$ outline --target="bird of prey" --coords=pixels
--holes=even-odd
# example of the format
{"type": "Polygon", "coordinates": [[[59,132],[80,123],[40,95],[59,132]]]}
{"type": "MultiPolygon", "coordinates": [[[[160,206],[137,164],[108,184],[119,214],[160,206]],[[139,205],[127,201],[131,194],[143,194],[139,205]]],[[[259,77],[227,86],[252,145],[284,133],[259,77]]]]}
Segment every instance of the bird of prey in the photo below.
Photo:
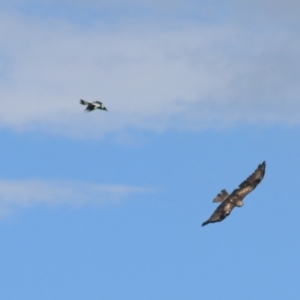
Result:
{"type": "Polygon", "coordinates": [[[224,189],[217,195],[213,202],[221,202],[221,203],[214,212],[209,219],[202,224],[202,227],[210,223],[219,222],[226,218],[230,214],[234,207],[241,207],[243,204],[243,198],[254,189],[260,183],[263,178],[265,174],[266,163],[264,162],[259,164],[256,170],[246,180],[241,183],[237,189],[236,189],[230,194],[224,189]]]}
{"type": "Polygon", "coordinates": [[[84,105],[88,105],[87,106],[85,110],[86,112],[90,112],[96,109],[104,110],[107,111],[106,107],[104,107],[100,101],[89,102],[82,99],[80,100],[80,104],[84,105]]]}

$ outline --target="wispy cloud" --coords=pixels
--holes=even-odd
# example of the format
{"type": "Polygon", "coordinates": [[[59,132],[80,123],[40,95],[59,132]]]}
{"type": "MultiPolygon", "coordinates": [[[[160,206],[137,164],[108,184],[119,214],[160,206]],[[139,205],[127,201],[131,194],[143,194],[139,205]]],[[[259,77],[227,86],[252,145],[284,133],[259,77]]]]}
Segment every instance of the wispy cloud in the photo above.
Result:
{"type": "Polygon", "coordinates": [[[36,205],[46,205],[52,207],[64,205],[75,207],[79,207],[87,205],[94,205],[112,202],[117,203],[135,194],[141,194],[154,192],[156,189],[150,188],[121,185],[106,185],[77,182],[53,182],[38,180],[0,180],[0,215],[5,214],[15,209],[30,207],[36,205]]]}
{"type": "Polygon", "coordinates": [[[292,124],[299,124],[300,117],[299,86],[300,72],[300,63],[298,55],[300,48],[300,42],[297,30],[278,28],[273,32],[264,27],[260,30],[241,27],[237,25],[224,26],[191,24],[183,23],[178,26],[165,27],[161,25],[139,27],[128,24],[113,28],[99,23],[85,27],[62,21],[50,20],[45,21],[7,14],[0,17],[0,74],[1,96],[0,126],[24,130],[35,129],[79,136],[93,135],[100,136],[108,132],[124,131],[129,128],[155,130],[159,131],[171,128],[197,129],[216,127],[244,122],[262,122],[292,124]],[[95,112],[87,115],[82,113],[83,109],[78,102],[80,98],[103,101],[110,112],[95,112]]]}

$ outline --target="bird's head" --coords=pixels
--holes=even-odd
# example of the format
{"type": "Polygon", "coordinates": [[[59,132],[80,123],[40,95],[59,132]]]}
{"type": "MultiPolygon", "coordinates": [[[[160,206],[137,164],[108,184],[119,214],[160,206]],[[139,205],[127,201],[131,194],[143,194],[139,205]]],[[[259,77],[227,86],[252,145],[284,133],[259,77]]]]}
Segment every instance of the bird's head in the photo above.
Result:
{"type": "Polygon", "coordinates": [[[107,111],[106,107],[104,107],[101,109],[107,111]]]}

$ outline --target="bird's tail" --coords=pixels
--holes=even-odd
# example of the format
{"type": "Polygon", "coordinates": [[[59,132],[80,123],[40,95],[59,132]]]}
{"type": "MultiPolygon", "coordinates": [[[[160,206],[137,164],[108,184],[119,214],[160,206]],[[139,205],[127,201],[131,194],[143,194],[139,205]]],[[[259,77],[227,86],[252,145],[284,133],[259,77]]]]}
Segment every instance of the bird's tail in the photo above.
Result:
{"type": "Polygon", "coordinates": [[[85,105],[89,104],[88,103],[82,99],[80,99],[80,104],[85,105]]]}

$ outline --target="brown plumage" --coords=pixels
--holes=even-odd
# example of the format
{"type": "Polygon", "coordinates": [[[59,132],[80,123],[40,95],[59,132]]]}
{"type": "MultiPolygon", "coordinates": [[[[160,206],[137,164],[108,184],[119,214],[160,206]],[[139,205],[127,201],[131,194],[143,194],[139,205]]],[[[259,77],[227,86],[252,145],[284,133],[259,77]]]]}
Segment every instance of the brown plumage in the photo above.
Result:
{"type": "Polygon", "coordinates": [[[234,190],[231,194],[228,194],[226,190],[222,190],[216,197],[212,202],[222,202],[217,208],[210,218],[201,225],[204,226],[210,223],[219,222],[226,218],[230,214],[234,207],[241,207],[243,204],[243,198],[254,189],[260,183],[263,178],[265,174],[265,169],[266,165],[264,161],[263,163],[258,166],[254,173],[250,175],[247,179],[240,184],[238,188],[234,190]]]}

